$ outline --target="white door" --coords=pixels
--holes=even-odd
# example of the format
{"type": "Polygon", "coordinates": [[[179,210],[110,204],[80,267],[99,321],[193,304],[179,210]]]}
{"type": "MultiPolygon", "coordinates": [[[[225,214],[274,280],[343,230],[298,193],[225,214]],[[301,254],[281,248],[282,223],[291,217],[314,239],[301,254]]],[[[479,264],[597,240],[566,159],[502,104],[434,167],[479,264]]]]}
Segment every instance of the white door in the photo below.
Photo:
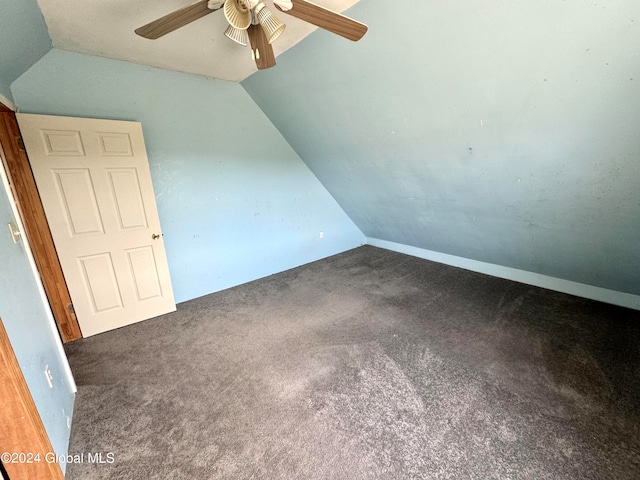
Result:
{"type": "Polygon", "coordinates": [[[82,333],[85,337],[176,310],[141,125],[133,122],[22,114],[17,114],[18,122],[82,333]]]}

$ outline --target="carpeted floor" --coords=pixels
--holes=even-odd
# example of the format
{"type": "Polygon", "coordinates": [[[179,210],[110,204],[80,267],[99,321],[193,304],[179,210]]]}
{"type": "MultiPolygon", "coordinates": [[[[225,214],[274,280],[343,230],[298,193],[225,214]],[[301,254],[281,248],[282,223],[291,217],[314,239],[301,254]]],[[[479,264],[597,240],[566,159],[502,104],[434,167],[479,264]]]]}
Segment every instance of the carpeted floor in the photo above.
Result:
{"type": "Polygon", "coordinates": [[[67,465],[68,480],[123,479],[201,480],[212,479],[599,479],[640,479],[640,313],[483,275],[367,246],[318,262],[179,305],[176,313],[65,345],[79,389],[73,423],[70,453],[113,453],[113,463],[67,465]]]}

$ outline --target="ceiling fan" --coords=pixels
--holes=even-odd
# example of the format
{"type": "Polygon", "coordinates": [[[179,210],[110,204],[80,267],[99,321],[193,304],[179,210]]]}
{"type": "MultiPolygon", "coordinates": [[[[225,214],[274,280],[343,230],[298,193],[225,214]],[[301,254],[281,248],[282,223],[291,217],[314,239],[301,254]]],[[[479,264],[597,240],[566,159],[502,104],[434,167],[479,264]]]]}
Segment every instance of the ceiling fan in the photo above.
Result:
{"type": "MultiPolygon", "coordinates": [[[[224,33],[230,39],[245,46],[249,43],[258,69],[266,69],[276,65],[272,44],[284,30],[285,26],[265,5],[264,0],[200,0],[192,4],[179,9],[135,30],[136,34],[148,39],[157,39],[215,11],[222,10],[229,25],[224,33]]],[[[272,0],[277,9],[288,14],[353,41],[359,40],[367,32],[368,26],[335,12],[305,0],[272,0]]]]}

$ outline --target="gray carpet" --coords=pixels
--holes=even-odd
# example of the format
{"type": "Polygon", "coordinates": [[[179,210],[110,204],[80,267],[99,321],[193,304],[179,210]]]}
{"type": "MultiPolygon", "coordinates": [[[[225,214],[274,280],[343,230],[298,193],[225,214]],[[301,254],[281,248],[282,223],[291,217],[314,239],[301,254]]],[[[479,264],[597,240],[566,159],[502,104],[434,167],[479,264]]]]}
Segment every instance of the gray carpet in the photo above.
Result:
{"type": "Polygon", "coordinates": [[[113,464],[70,464],[67,469],[69,480],[120,479],[555,479],[640,479],[640,312],[581,299],[366,246],[321,261],[179,305],[175,313],[69,344],[65,347],[79,388],[69,453],[113,452],[113,464]]]}

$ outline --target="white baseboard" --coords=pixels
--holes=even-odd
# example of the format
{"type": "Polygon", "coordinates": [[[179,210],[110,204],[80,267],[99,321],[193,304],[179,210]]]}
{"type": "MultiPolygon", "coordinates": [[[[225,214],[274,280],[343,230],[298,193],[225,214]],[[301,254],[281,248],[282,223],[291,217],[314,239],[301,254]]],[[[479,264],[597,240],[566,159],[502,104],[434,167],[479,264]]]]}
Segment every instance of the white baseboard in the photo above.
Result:
{"type": "Polygon", "coordinates": [[[367,237],[367,244],[373,246],[449,265],[464,269],[552,290],[633,309],[640,310],[640,296],[557,278],[531,272],[469,259],[410,246],[398,243],[367,237]]]}

